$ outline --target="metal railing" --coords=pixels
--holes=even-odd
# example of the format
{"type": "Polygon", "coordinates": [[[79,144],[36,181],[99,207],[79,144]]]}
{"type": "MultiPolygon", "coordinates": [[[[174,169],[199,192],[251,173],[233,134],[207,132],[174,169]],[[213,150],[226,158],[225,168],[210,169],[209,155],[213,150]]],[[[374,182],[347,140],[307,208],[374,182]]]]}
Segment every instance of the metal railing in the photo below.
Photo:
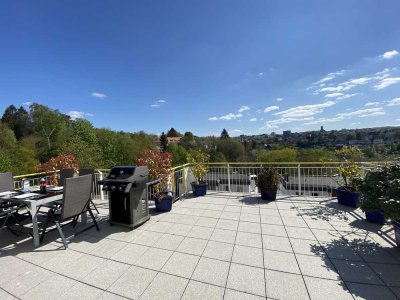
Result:
{"type": "MultiPolygon", "coordinates": [[[[230,192],[247,194],[258,193],[257,182],[257,177],[263,166],[267,165],[272,166],[277,169],[281,179],[281,183],[279,189],[281,193],[289,195],[296,195],[317,197],[320,196],[334,196],[334,189],[339,186],[340,178],[338,172],[339,162],[320,163],[316,162],[298,163],[293,162],[267,163],[258,163],[210,163],[206,177],[208,191],[217,192],[230,192]]],[[[192,172],[190,163],[184,165],[172,168],[168,190],[173,196],[176,201],[192,192],[191,184],[195,179],[192,172]]],[[[49,184],[50,178],[55,175],[58,176],[58,171],[53,174],[41,173],[22,175],[14,177],[14,185],[16,189],[23,189],[23,179],[28,179],[31,185],[38,185],[41,178],[45,178],[49,184]]],[[[109,169],[97,169],[94,175],[93,198],[96,199],[108,200],[108,193],[102,191],[102,187],[97,182],[107,176],[109,169]]],[[[148,185],[146,194],[149,201],[156,190],[156,185],[148,185]]],[[[374,168],[380,163],[359,163],[364,170],[374,168]]]]}

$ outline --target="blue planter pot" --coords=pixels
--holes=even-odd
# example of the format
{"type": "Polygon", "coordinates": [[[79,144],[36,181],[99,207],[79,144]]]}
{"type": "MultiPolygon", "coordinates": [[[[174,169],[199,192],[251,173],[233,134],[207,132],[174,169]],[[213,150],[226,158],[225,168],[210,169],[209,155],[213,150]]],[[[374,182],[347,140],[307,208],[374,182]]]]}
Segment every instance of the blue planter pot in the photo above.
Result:
{"type": "Polygon", "coordinates": [[[384,214],[378,211],[368,212],[366,211],[365,213],[367,221],[372,223],[381,224],[383,225],[385,223],[385,219],[384,214]]]}
{"type": "Polygon", "coordinates": [[[277,190],[277,189],[264,188],[260,188],[261,194],[262,201],[263,200],[273,201],[276,200],[277,190]]]}
{"type": "Polygon", "coordinates": [[[195,183],[190,184],[192,185],[193,193],[196,197],[201,196],[202,196],[206,195],[207,189],[207,183],[201,183],[197,184],[195,183]]]}
{"type": "Polygon", "coordinates": [[[157,196],[153,196],[153,198],[155,202],[156,210],[160,211],[164,211],[166,212],[171,211],[173,202],[173,197],[169,195],[164,195],[162,199],[160,200],[161,199],[157,196]]]}
{"type": "Polygon", "coordinates": [[[338,189],[335,189],[337,198],[338,199],[338,203],[344,205],[356,208],[359,207],[360,201],[360,193],[356,192],[351,192],[340,188],[336,188],[338,189]]]}
{"type": "Polygon", "coordinates": [[[398,247],[400,247],[400,220],[396,220],[398,221],[392,221],[392,223],[394,227],[395,235],[395,239],[398,247]]]}

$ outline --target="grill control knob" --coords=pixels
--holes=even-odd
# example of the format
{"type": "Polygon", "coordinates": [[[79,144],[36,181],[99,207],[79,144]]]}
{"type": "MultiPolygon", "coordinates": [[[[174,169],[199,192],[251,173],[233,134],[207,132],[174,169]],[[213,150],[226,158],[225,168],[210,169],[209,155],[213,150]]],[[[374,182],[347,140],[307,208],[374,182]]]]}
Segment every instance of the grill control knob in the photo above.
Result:
{"type": "Polygon", "coordinates": [[[111,191],[115,191],[116,187],[115,186],[111,186],[111,191]]]}
{"type": "Polygon", "coordinates": [[[108,189],[108,186],[107,185],[103,185],[103,186],[102,190],[105,191],[109,190],[108,189]]]}
{"type": "Polygon", "coordinates": [[[124,190],[123,186],[119,186],[118,190],[121,192],[124,190]]]}

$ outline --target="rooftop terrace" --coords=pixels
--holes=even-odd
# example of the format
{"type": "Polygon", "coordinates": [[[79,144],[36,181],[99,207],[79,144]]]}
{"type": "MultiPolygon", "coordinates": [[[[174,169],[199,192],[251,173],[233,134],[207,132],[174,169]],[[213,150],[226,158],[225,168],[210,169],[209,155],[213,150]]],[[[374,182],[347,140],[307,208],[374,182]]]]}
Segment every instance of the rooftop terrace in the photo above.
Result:
{"type": "Polygon", "coordinates": [[[6,230],[0,231],[0,299],[193,299],[400,299],[400,251],[395,245],[392,225],[381,226],[365,222],[361,211],[341,206],[332,198],[281,196],[274,202],[262,201],[258,195],[247,195],[232,193],[210,193],[205,197],[183,199],[176,202],[171,212],[158,214],[154,212],[150,220],[138,228],[131,231],[119,226],[111,226],[107,223],[108,205],[106,201],[97,200],[101,230],[92,229],[72,238],[68,250],[64,249],[56,231],[46,236],[46,243],[35,250],[31,239],[25,236],[15,237],[6,230]]]}

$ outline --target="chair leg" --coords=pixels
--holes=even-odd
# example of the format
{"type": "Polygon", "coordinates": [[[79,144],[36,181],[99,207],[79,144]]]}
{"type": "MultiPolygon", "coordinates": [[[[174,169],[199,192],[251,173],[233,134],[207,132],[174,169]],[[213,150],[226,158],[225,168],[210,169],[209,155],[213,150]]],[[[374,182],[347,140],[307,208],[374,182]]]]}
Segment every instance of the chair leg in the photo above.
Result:
{"type": "Polygon", "coordinates": [[[11,217],[15,220],[16,224],[17,224],[21,227],[22,231],[30,235],[31,237],[32,235],[21,223],[13,214],[10,214],[11,217]]]}
{"type": "Polygon", "coordinates": [[[74,217],[72,222],[71,225],[74,229],[75,228],[77,224],[79,216],[75,216],[77,217],[74,217]]]}
{"type": "Polygon", "coordinates": [[[66,250],[68,247],[68,245],[64,235],[61,227],[58,221],[55,221],[56,226],[62,240],[65,248],[66,250]]]}
{"type": "Polygon", "coordinates": [[[99,213],[99,211],[94,203],[92,199],[91,198],[90,203],[96,211],[97,213],[98,215],[99,213]]]}
{"type": "Polygon", "coordinates": [[[88,210],[91,217],[93,221],[95,226],[96,226],[97,231],[98,231],[100,230],[96,220],[92,211],[89,206],[88,209],[88,210]]]}
{"type": "Polygon", "coordinates": [[[46,221],[44,225],[42,233],[40,239],[40,243],[42,243],[44,239],[44,236],[46,232],[46,230],[50,220],[50,213],[51,213],[49,210],[46,221]]]}

